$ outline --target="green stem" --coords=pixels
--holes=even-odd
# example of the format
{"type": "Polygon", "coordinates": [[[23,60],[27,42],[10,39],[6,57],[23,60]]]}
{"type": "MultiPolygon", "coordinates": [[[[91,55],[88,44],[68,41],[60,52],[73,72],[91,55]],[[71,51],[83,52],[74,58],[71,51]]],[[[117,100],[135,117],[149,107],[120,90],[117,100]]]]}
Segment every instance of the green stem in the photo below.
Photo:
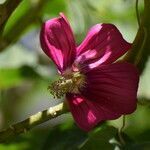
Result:
{"type": "Polygon", "coordinates": [[[139,0],[136,0],[136,6],[135,7],[136,11],[137,21],[140,28],[140,17],[138,9],[138,4],[139,0]]]}
{"type": "Polygon", "coordinates": [[[7,0],[5,3],[0,5],[0,35],[2,35],[4,27],[6,23],[10,16],[20,3],[22,0],[7,0]]]}
{"type": "Polygon", "coordinates": [[[137,66],[140,72],[141,73],[142,73],[145,67],[145,65],[147,61],[150,54],[150,43],[149,45],[150,37],[150,17],[149,13],[150,7],[150,0],[144,0],[144,9],[143,16],[141,20],[139,29],[138,30],[137,34],[133,43],[132,49],[130,50],[124,60],[134,64],[137,66]]]}
{"type": "Polygon", "coordinates": [[[37,22],[37,19],[38,21],[40,16],[41,10],[42,10],[44,5],[47,1],[45,0],[35,0],[37,1],[33,3],[33,0],[31,0],[29,1],[30,5],[30,8],[21,16],[22,17],[18,19],[8,32],[4,33],[2,38],[1,36],[0,39],[0,52],[1,52],[7,47],[11,44],[17,41],[22,34],[27,28],[28,27],[32,24],[36,22],[37,22]]]}
{"type": "Polygon", "coordinates": [[[122,125],[120,129],[118,131],[118,136],[121,144],[124,145],[125,145],[125,142],[122,135],[123,130],[125,126],[125,115],[123,115],[122,121],[122,125]]]}
{"type": "Polygon", "coordinates": [[[37,113],[31,116],[23,121],[20,122],[10,126],[9,128],[5,129],[4,130],[0,132],[0,142],[4,142],[10,138],[12,138],[12,137],[20,134],[26,132],[36,126],[49,120],[57,117],[58,116],[67,112],[67,108],[66,107],[64,104],[65,103],[61,103],[57,105],[49,108],[43,111],[37,113]]]}

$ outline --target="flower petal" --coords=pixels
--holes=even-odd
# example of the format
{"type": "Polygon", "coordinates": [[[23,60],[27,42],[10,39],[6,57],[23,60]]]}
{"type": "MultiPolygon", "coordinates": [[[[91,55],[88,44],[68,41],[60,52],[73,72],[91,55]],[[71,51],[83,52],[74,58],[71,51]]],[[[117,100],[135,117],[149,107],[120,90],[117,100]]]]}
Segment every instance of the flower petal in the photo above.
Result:
{"type": "Polygon", "coordinates": [[[67,98],[69,104],[70,110],[74,118],[74,119],[79,127],[85,131],[89,131],[90,130],[99,123],[104,120],[111,119],[115,119],[121,116],[120,115],[115,112],[110,112],[110,110],[103,108],[100,105],[97,101],[89,101],[89,100],[84,98],[84,97],[80,95],[69,94],[68,93],[67,98]]]}
{"type": "Polygon", "coordinates": [[[96,101],[102,106],[100,107],[106,108],[111,111],[120,114],[129,114],[133,112],[136,108],[137,98],[137,91],[139,79],[139,75],[137,70],[132,64],[126,63],[114,63],[116,64],[105,65],[107,66],[102,66],[96,69],[91,70],[91,71],[86,74],[87,79],[87,83],[86,87],[82,92],[83,96],[92,101],[96,101]]]}
{"type": "Polygon", "coordinates": [[[57,66],[60,72],[62,73],[67,67],[71,66],[74,60],[75,56],[75,42],[72,31],[68,22],[65,16],[61,13],[59,18],[55,18],[47,21],[43,24],[43,26],[41,30],[40,38],[41,44],[43,50],[54,62],[57,66]]]}
{"type": "Polygon", "coordinates": [[[84,41],[78,46],[77,50],[77,54],[78,56],[76,60],[76,64],[78,64],[84,67],[83,65],[89,66],[87,67],[89,68],[93,68],[98,66],[101,64],[109,64],[115,61],[121,56],[127,52],[127,50],[129,50],[131,46],[131,44],[125,41],[122,36],[118,29],[113,25],[111,24],[98,24],[94,26],[93,26],[88,33],[84,41]]]}

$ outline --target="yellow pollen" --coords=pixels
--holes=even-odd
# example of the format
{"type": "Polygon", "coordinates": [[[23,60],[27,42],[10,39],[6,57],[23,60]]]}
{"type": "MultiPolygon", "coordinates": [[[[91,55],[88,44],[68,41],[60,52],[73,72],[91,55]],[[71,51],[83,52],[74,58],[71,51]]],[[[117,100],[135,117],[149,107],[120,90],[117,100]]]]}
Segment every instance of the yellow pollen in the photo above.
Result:
{"type": "Polygon", "coordinates": [[[67,93],[79,93],[79,89],[83,87],[85,84],[85,76],[81,74],[79,73],[81,72],[73,72],[72,74],[62,77],[61,77],[56,81],[53,82],[48,88],[48,89],[55,99],[56,98],[60,98],[66,94],[67,93]]]}

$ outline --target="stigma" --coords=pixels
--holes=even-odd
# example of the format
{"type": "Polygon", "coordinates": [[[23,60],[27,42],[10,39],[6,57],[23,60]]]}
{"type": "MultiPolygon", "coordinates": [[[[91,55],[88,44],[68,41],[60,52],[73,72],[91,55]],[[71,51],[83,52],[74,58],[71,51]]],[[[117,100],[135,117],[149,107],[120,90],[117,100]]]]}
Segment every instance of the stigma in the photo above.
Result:
{"type": "Polygon", "coordinates": [[[85,76],[78,71],[77,72],[73,72],[69,74],[65,75],[64,75],[61,77],[56,81],[55,81],[48,86],[48,89],[53,96],[55,98],[59,98],[63,97],[66,93],[80,93],[80,89],[84,87],[86,82],[85,81],[85,76]]]}

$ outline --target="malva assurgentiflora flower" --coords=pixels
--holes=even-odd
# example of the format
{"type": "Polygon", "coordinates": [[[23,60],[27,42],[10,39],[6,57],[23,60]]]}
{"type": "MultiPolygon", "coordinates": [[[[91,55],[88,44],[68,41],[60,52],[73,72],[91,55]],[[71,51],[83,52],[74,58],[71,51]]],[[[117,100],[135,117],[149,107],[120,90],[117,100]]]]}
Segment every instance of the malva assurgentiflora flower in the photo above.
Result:
{"type": "Polygon", "coordinates": [[[43,50],[50,59],[56,64],[58,71],[61,76],[58,81],[53,82],[49,87],[51,93],[54,97],[59,98],[65,96],[71,112],[73,116],[75,121],[80,128],[86,131],[90,130],[99,123],[106,120],[110,120],[115,119],[123,115],[129,114],[133,112],[136,108],[137,98],[137,91],[139,79],[137,68],[132,64],[125,62],[120,62],[116,60],[127,52],[131,48],[131,44],[125,41],[119,31],[114,25],[110,24],[97,24],[90,29],[86,37],[82,43],[77,47],[75,41],[71,28],[67,19],[64,14],[60,13],[60,17],[49,20],[44,23],[41,30],[40,39],[41,45],[43,50]]]}

